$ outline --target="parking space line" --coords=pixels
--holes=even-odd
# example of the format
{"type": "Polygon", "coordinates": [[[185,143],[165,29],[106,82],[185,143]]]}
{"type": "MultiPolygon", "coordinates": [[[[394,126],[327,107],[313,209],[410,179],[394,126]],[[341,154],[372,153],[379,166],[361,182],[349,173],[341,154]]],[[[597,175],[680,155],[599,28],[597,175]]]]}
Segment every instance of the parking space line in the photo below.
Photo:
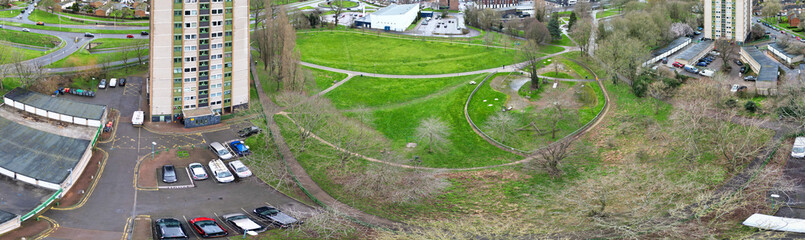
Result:
{"type": "Polygon", "coordinates": [[[186,216],[182,215],[183,218],[187,224],[190,232],[192,232],[196,239],[201,239],[201,238],[195,230],[195,229],[192,225],[187,219],[186,216]]]}

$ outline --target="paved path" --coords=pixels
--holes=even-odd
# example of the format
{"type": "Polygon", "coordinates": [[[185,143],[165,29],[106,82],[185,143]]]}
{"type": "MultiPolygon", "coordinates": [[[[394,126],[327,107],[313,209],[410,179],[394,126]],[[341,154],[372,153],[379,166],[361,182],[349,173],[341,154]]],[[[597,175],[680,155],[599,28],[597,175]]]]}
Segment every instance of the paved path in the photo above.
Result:
{"type": "MultiPolygon", "coordinates": [[[[401,224],[360,211],[335,199],[318,186],[316,182],[312,180],[305,170],[299,163],[286,143],[278,125],[273,118],[280,108],[264,93],[254,61],[250,61],[254,80],[266,119],[268,129],[273,139],[279,150],[281,156],[285,161],[287,166],[296,180],[300,187],[308,193],[314,201],[317,201],[325,207],[353,218],[361,222],[376,226],[392,228],[400,228],[401,224]]],[[[270,138],[266,138],[267,143],[270,138]]]]}

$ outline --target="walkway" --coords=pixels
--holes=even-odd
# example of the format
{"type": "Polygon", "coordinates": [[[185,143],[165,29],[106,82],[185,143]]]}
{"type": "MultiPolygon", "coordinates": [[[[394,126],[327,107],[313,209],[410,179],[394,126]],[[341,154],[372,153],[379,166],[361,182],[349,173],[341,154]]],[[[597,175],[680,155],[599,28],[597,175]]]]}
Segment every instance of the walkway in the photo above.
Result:
{"type": "MultiPolygon", "coordinates": [[[[286,143],[278,125],[273,118],[279,108],[264,92],[259,79],[254,61],[250,61],[251,65],[252,73],[260,101],[262,105],[265,116],[268,129],[281,155],[292,175],[301,189],[308,194],[311,199],[327,208],[351,217],[363,223],[375,226],[379,226],[396,229],[400,228],[401,224],[360,211],[335,199],[318,186],[316,182],[312,180],[305,170],[299,163],[286,143]]],[[[267,145],[270,139],[266,137],[267,145]]]]}

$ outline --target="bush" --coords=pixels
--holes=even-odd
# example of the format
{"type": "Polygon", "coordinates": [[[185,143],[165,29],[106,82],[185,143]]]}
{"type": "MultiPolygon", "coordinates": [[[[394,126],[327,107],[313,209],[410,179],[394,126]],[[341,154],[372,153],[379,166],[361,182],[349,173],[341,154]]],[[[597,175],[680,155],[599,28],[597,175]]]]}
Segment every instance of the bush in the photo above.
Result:
{"type": "Polygon", "coordinates": [[[753,101],[750,100],[749,102],[748,100],[744,106],[746,110],[752,113],[755,113],[758,109],[758,108],[757,104],[753,101]]]}
{"type": "Polygon", "coordinates": [[[641,98],[645,96],[648,89],[648,87],[652,82],[652,81],[651,77],[647,74],[642,74],[636,78],[632,84],[632,89],[635,95],[636,96],[641,98]]]}
{"type": "Polygon", "coordinates": [[[728,99],[725,103],[726,106],[730,108],[734,108],[737,107],[737,103],[738,104],[736,100],[734,99],[728,99]]]}

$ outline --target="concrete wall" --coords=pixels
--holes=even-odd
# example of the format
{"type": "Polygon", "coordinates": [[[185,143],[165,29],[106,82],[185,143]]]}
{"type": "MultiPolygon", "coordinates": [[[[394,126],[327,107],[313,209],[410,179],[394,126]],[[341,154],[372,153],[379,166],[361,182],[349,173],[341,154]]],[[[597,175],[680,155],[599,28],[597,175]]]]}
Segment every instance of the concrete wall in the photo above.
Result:
{"type": "Polygon", "coordinates": [[[783,52],[773,47],[768,47],[768,51],[769,51],[779,58],[786,62],[789,65],[793,64],[793,63],[802,61],[803,59],[803,55],[801,54],[797,55],[794,57],[789,57],[783,52]]]}
{"type": "Polygon", "coordinates": [[[16,217],[4,223],[0,223],[0,235],[5,234],[3,233],[9,232],[21,226],[21,221],[20,216],[16,216],[16,217]]]}
{"type": "Polygon", "coordinates": [[[741,47],[740,54],[740,59],[744,62],[745,62],[750,66],[751,70],[755,72],[755,73],[759,73],[761,65],[754,59],[745,51],[741,47]]]}

